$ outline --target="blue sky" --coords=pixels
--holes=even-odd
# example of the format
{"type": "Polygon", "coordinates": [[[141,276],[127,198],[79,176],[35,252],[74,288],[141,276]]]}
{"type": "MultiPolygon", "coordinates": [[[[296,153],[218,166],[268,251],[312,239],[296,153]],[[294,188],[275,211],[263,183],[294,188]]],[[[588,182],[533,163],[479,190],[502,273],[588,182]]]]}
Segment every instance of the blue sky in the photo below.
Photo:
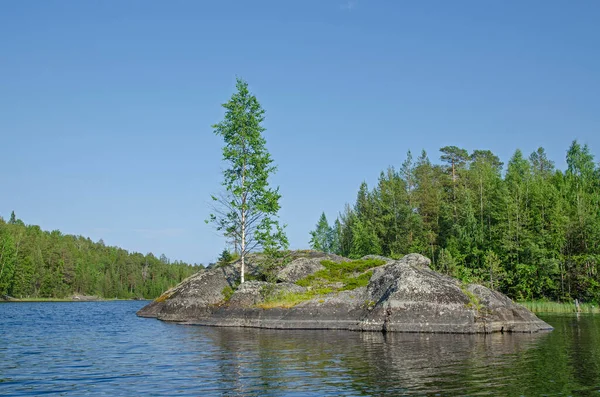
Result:
{"type": "Polygon", "coordinates": [[[0,2],[0,215],[7,219],[13,209],[26,223],[89,237],[133,251],[163,253],[172,259],[206,263],[214,260],[225,243],[206,223],[210,193],[220,192],[221,142],[210,127],[223,117],[221,105],[233,93],[236,75],[246,79],[266,111],[267,145],[280,170],[271,180],[283,193],[281,219],[286,225],[292,248],[307,248],[310,231],[323,210],[331,220],[354,198],[361,180],[373,184],[384,167],[401,164],[408,149],[417,154],[424,148],[437,161],[440,146],[455,145],[470,149],[490,149],[506,162],[517,147],[528,154],[541,145],[562,169],[566,150],[573,138],[588,144],[596,155],[600,149],[600,2],[594,0],[562,1],[380,1],[376,0],[234,1],[136,1],[14,0],[0,2]]]}

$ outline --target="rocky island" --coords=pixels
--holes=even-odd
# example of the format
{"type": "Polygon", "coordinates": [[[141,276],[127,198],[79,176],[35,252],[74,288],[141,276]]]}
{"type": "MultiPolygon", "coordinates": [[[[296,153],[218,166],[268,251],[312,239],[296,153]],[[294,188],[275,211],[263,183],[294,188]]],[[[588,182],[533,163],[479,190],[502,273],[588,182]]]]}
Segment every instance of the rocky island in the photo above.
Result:
{"type": "Polygon", "coordinates": [[[359,331],[442,333],[536,332],[553,328],[528,310],[501,293],[478,284],[465,284],[456,279],[433,271],[428,258],[418,254],[409,254],[398,260],[375,256],[368,256],[356,261],[333,255],[310,251],[298,251],[292,253],[287,265],[276,268],[271,282],[251,280],[260,273],[262,257],[258,255],[251,256],[248,264],[250,279],[238,287],[239,262],[201,271],[180,283],[140,310],[138,316],[188,324],[231,327],[253,327],[279,329],[339,329],[359,331]]]}

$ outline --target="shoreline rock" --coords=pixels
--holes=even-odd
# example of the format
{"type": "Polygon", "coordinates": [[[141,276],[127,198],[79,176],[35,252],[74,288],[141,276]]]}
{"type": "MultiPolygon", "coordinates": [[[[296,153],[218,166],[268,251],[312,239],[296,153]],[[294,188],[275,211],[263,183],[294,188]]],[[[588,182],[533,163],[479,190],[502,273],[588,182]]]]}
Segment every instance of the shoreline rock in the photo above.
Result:
{"type": "Polygon", "coordinates": [[[98,301],[102,299],[97,296],[93,296],[76,294],[71,297],[72,302],[73,301],[98,301]]]}
{"type": "MultiPolygon", "coordinates": [[[[409,254],[399,260],[383,259],[384,264],[374,268],[367,286],[345,291],[334,292],[303,301],[291,307],[261,307],[271,292],[303,293],[306,289],[292,282],[272,283],[248,281],[229,296],[224,296],[227,288],[233,289],[239,277],[239,270],[235,264],[197,273],[138,311],[137,316],[196,325],[231,327],[250,327],[280,329],[340,329],[357,331],[447,333],[537,332],[553,328],[522,306],[513,302],[506,296],[481,285],[472,284],[466,285],[455,279],[430,270],[430,260],[420,254],[409,254]]],[[[283,275],[277,278],[297,281],[320,270],[319,260],[330,259],[323,254],[310,259],[298,257],[287,266],[293,270],[278,272],[283,275]]]]}

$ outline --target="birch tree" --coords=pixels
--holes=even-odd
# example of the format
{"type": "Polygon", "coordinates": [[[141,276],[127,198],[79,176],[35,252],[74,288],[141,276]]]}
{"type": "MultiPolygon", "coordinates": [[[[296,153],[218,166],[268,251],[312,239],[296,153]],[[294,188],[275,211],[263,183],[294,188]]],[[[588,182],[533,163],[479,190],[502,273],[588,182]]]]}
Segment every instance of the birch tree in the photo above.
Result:
{"type": "Polygon", "coordinates": [[[283,230],[277,220],[277,214],[280,207],[279,200],[281,196],[278,189],[269,188],[268,178],[277,170],[266,147],[266,141],[262,134],[266,130],[262,125],[265,112],[254,95],[249,92],[247,81],[237,78],[236,91],[227,102],[222,105],[225,109],[225,115],[221,122],[213,126],[214,133],[224,139],[223,160],[228,166],[223,172],[222,186],[226,189],[223,193],[212,197],[214,210],[209,219],[224,236],[234,239],[239,245],[241,264],[241,283],[245,282],[245,271],[247,254],[260,248],[270,251],[287,248],[288,242],[283,230]]]}

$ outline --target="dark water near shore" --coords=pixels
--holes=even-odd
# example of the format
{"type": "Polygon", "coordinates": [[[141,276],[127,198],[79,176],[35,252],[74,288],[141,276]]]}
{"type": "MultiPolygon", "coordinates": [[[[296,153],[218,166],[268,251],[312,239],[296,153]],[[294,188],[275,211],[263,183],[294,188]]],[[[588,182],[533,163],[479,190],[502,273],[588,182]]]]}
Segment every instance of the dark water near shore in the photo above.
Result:
{"type": "Polygon", "coordinates": [[[147,302],[30,303],[0,303],[0,396],[42,395],[95,396],[177,395],[181,396],[222,395],[300,396],[309,395],[502,395],[506,396],[569,395],[600,395],[600,315],[555,315],[542,317],[556,328],[553,332],[534,335],[505,335],[477,336],[358,333],[334,331],[282,331],[181,326],[136,317],[134,312],[147,302]]]}

